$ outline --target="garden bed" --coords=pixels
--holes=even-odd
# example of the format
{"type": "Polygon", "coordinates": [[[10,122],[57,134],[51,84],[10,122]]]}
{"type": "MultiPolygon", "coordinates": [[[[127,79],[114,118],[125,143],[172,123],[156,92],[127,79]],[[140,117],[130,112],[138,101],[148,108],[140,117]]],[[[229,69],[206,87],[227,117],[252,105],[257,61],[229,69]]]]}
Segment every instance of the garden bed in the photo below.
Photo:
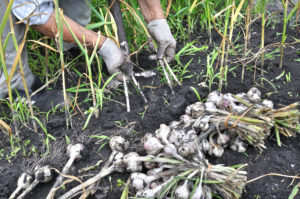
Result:
{"type": "MultiPolygon", "coordinates": [[[[105,135],[109,136],[118,134],[123,135],[130,140],[130,151],[143,152],[139,139],[146,133],[153,133],[162,123],[167,124],[179,118],[184,112],[186,106],[198,100],[191,86],[197,89],[202,99],[206,98],[209,92],[207,88],[197,86],[205,80],[203,76],[206,72],[206,56],[214,47],[210,45],[207,51],[181,57],[181,61],[184,65],[193,58],[187,70],[189,71],[186,75],[195,74],[191,78],[183,80],[183,87],[175,86],[175,94],[171,94],[169,87],[165,84],[161,84],[159,76],[147,78],[137,78],[140,83],[149,102],[146,107],[142,99],[129,83],[131,112],[126,112],[125,97],[121,92],[115,92],[111,101],[105,103],[98,119],[92,117],[86,130],[82,130],[86,121],[79,112],[73,118],[73,129],[66,128],[64,112],[58,112],[50,115],[46,124],[48,132],[57,138],[57,142],[52,141],[51,154],[43,160],[60,171],[68,158],[65,154],[66,145],[66,135],[73,143],[82,142],[88,150],[89,154],[85,159],[77,162],[71,171],[71,175],[80,176],[78,169],[96,164],[100,159],[105,160],[110,156],[110,150],[107,144],[99,150],[104,142],[99,143],[99,139],[89,136],[98,135],[105,135]]],[[[241,84],[241,66],[228,73],[228,85],[221,91],[233,93],[246,92],[255,85],[262,91],[263,97],[272,100],[277,108],[300,100],[300,62],[295,60],[300,58],[300,43],[286,47],[282,71],[278,68],[279,62],[278,56],[265,60],[264,65],[265,75],[261,77],[259,69],[254,82],[254,69],[249,65],[245,75],[245,80],[241,84]],[[285,75],[291,73],[291,81],[288,81],[285,75]],[[284,69],[285,74],[279,77],[284,69]]],[[[248,147],[246,153],[239,153],[226,149],[223,157],[216,159],[211,159],[211,163],[230,165],[247,163],[248,180],[267,173],[279,173],[289,175],[298,175],[300,170],[299,158],[300,154],[300,136],[288,138],[281,136],[282,146],[278,147],[274,133],[266,141],[267,149],[261,152],[253,147],[248,147]]],[[[7,198],[16,187],[18,176],[25,170],[31,168],[40,157],[32,155],[24,156],[21,151],[8,162],[4,157],[9,154],[10,141],[3,133],[0,137],[0,144],[6,149],[0,163],[0,198],[7,198]]],[[[242,199],[259,198],[288,198],[293,186],[289,186],[292,180],[279,177],[266,177],[246,185],[242,199]]],[[[122,186],[116,186],[126,181],[130,174],[126,173],[112,174],[100,183],[100,190],[95,194],[95,198],[120,198],[122,191],[122,186]]],[[[37,134],[23,127],[20,136],[23,144],[30,139],[28,146],[35,146],[38,154],[47,150],[41,140],[46,136],[41,130],[37,134]]],[[[280,41],[281,37],[275,33],[282,31],[282,24],[277,24],[273,29],[270,25],[266,31],[266,45],[280,41]]],[[[45,198],[55,180],[50,183],[39,185],[27,198],[36,199],[45,198]]],[[[255,23],[252,27],[251,47],[256,51],[260,43],[260,23],[255,23]]],[[[192,40],[198,41],[195,46],[207,45],[207,38],[206,33],[194,31],[192,40]]],[[[147,61],[147,52],[139,54],[139,62],[141,67],[148,69],[155,67],[156,63],[147,61]]],[[[294,41],[293,37],[300,38],[300,34],[295,30],[288,30],[286,43],[294,41]]],[[[214,32],[213,43],[217,47],[222,39],[214,32]]],[[[97,168],[84,174],[93,174],[101,169],[97,168]]],[[[185,45],[178,41],[177,51],[185,45]]],[[[86,94],[80,94],[80,101],[84,101],[86,94]]],[[[89,108],[89,104],[82,104],[81,109],[89,108]]],[[[69,84],[76,85],[77,79],[73,83],[70,78],[69,84]]],[[[30,148],[26,146],[25,151],[29,152],[30,148]]],[[[72,186],[67,185],[66,191],[72,186]]],[[[215,84],[212,89],[217,89],[215,84]]]]}

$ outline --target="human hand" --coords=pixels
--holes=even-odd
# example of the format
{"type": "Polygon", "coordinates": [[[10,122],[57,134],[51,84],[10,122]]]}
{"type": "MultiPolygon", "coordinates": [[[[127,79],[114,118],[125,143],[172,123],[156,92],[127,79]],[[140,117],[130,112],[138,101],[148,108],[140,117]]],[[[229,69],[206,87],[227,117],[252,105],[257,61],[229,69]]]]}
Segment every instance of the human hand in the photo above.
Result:
{"type": "Polygon", "coordinates": [[[159,20],[154,20],[149,23],[148,26],[148,30],[151,36],[158,44],[157,54],[153,55],[149,57],[151,60],[155,60],[162,59],[165,57],[168,63],[174,59],[176,46],[176,41],[173,36],[167,23],[166,19],[157,19],[159,20]]]}
{"type": "MultiPolygon", "coordinates": [[[[107,67],[108,71],[111,75],[118,72],[121,72],[120,68],[123,63],[125,62],[126,58],[126,52],[124,52],[118,47],[114,41],[108,38],[107,38],[102,45],[99,51],[98,52],[103,59],[107,67]]],[[[122,74],[119,74],[116,78],[120,81],[122,81],[122,74]]]]}

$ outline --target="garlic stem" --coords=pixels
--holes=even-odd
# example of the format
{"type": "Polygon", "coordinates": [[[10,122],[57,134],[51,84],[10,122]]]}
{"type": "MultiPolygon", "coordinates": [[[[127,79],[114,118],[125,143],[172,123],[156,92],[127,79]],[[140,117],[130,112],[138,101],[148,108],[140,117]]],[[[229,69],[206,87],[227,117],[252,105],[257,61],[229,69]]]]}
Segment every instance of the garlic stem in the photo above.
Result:
{"type": "Polygon", "coordinates": [[[155,162],[162,163],[177,164],[183,164],[183,162],[181,161],[168,158],[159,158],[151,156],[141,156],[137,158],[139,160],[137,161],[142,161],[155,162]]]}
{"type": "Polygon", "coordinates": [[[203,167],[202,166],[200,180],[198,187],[197,186],[196,190],[193,195],[191,199],[201,199],[203,193],[202,188],[202,186],[203,176],[205,168],[203,167]]]}
{"type": "Polygon", "coordinates": [[[29,186],[30,186],[31,183],[33,179],[31,176],[24,172],[24,173],[21,174],[18,179],[17,183],[17,187],[15,191],[13,192],[9,198],[10,199],[14,199],[20,191],[21,189],[25,189],[29,186]]]}
{"type": "Polygon", "coordinates": [[[14,199],[20,191],[22,188],[23,187],[18,186],[14,192],[13,192],[9,198],[10,199],[14,199]]]}
{"type": "Polygon", "coordinates": [[[59,199],[67,199],[71,198],[80,191],[86,187],[87,187],[94,184],[99,181],[103,178],[109,175],[114,172],[118,169],[114,164],[111,165],[115,157],[118,153],[119,152],[113,151],[111,154],[111,155],[104,166],[98,174],[79,185],[70,190],[58,198],[59,199]],[[109,166],[110,165],[112,166],[109,166]]]}
{"type": "Polygon", "coordinates": [[[40,182],[35,179],[31,185],[30,183],[30,186],[26,189],[25,190],[17,199],[21,199],[25,198],[27,194],[31,192],[39,183],[40,182]]]}

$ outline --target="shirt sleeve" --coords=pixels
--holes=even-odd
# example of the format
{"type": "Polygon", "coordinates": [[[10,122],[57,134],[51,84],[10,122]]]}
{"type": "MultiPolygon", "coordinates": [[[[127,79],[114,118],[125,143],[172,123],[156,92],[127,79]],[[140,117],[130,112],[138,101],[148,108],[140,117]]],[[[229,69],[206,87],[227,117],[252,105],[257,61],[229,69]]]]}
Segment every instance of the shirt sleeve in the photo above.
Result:
{"type": "Polygon", "coordinates": [[[24,20],[25,25],[27,23],[27,19],[30,16],[30,20],[29,24],[32,25],[41,25],[46,23],[49,19],[53,11],[53,4],[52,0],[14,0],[12,12],[15,16],[16,17],[20,20],[26,19],[26,20],[24,20]]]}

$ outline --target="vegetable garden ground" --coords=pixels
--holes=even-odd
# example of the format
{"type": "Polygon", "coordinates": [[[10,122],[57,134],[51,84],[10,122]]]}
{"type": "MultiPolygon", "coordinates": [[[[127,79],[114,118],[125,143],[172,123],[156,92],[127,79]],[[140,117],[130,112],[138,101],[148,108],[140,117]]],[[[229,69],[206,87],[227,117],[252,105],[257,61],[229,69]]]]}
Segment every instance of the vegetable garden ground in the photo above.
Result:
{"type": "MultiPolygon", "coordinates": [[[[39,127],[39,134],[34,133],[23,126],[21,131],[20,140],[21,151],[7,161],[11,153],[11,142],[5,134],[0,135],[0,144],[3,149],[2,157],[0,161],[0,199],[8,198],[16,186],[18,176],[25,170],[29,170],[40,160],[60,170],[68,159],[65,154],[67,136],[72,143],[81,142],[86,146],[89,155],[85,159],[78,161],[72,169],[71,174],[75,176],[87,175],[82,179],[88,179],[90,175],[99,171],[100,167],[86,173],[78,173],[78,169],[96,164],[101,159],[105,161],[109,156],[110,150],[107,144],[107,137],[103,136],[122,135],[130,141],[130,146],[129,150],[143,153],[143,149],[139,139],[146,133],[153,133],[162,123],[167,124],[179,118],[184,112],[186,106],[197,101],[198,99],[191,87],[195,87],[203,101],[209,93],[208,88],[200,86],[205,80],[207,55],[221,42],[221,37],[213,30],[213,44],[209,46],[207,32],[193,30],[191,41],[196,41],[193,45],[198,48],[207,44],[208,49],[189,55],[180,55],[180,60],[184,66],[192,59],[184,75],[183,86],[175,86],[175,94],[171,94],[169,88],[166,83],[162,83],[160,78],[161,74],[147,78],[141,77],[137,78],[140,83],[149,102],[146,106],[133,86],[129,83],[131,112],[126,112],[125,98],[122,92],[122,85],[111,95],[111,100],[104,104],[98,119],[92,117],[86,129],[82,130],[86,120],[78,111],[76,115],[72,117],[73,123],[73,129],[66,127],[64,112],[50,113],[47,121],[44,115],[39,116],[40,120],[44,122],[48,132],[56,138],[55,142],[51,141],[50,154],[41,160],[40,154],[46,153],[46,145],[41,141],[45,139],[45,134],[39,127]],[[31,146],[37,148],[35,156],[31,146]]],[[[265,60],[263,68],[265,72],[263,77],[260,73],[261,66],[258,61],[256,77],[254,79],[254,62],[248,63],[245,75],[245,80],[241,84],[241,66],[237,67],[228,73],[227,86],[223,88],[222,92],[239,93],[248,91],[253,85],[262,91],[263,97],[273,101],[277,108],[300,100],[300,43],[287,45],[284,52],[283,68],[279,70],[279,53],[271,54],[265,60]]],[[[300,136],[287,138],[281,135],[282,146],[278,148],[274,132],[266,141],[267,149],[261,152],[253,147],[249,147],[245,153],[238,153],[228,149],[221,158],[210,158],[211,162],[229,165],[245,163],[249,165],[247,168],[249,180],[267,173],[277,173],[294,176],[299,175],[300,167],[299,161],[300,153],[300,136]]],[[[270,176],[247,184],[242,199],[268,199],[274,198],[279,199],[288,198],[293,188],[299,181],[285,178],[270,176]]],[[[93,198],[120,198],[123,186],[129,176],[127,172],[113,174],[101,181],[98,191],[93,198]]],[[[280,42],[281,36],[276,33],[282,32],[282,23],[277,23],[274,27],[268,26],[266,30],[265,45],[280,42]]],[[[251,40],[251,47],[255,53],[260,46],[260,22],[256,22],[252,25],[251,40]]],[[[35,199],[45,198],[55,180],[50,183],[40,185],[26,198],[35,199]]],[[[148,52],[144,51],[139,54],[139,65],[145,69],[154,69],[157,64],[147,60],[148,52]]],[[[300,38],[299,30],[288,28],[286,44],[294,42],[294,38],[300,38]]],[[[87,98],[86,93],[80,93],[78,101],[82,110],[88,109],[90,103],[82,102],[87,98]]],[[[67,86],[77,86],[78,77],[74,73],[67,76],[67,86]]],[[[177,52],[187,44],[178,40],[177,52]]],[[[1,112],[8,112],[7,107],[1,105],[1,112]]],[[[235,28],[234,37],[240,34],[239,28],[235,28]]],[[[234,45],[243,44],[242,36],[234,45]]],[[[235,61],[235,57],[230,55],[231,62],[235,61]]],[[[217,89],[217,84],[213,84],[213,90],[217,89]]],[[[67,185],[66,191],[72,186],[67,185]]],[[[74,55],[79,52],[73,50],[74,55]]],[[[59,82],[56,87],[60,88],[59,82]]],[[[81,64],[80,59],[77,64],[81,64]]],[[[270,52],[276,49],[272,48],[270,52]]]]}

